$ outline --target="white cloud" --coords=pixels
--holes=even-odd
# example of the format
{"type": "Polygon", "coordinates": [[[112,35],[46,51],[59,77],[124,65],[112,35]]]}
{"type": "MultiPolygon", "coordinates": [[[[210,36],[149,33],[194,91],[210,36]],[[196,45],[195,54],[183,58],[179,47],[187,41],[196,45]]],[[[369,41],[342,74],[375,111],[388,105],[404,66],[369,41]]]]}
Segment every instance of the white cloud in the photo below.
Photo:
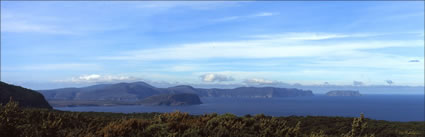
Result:
{"type": "Polygon", "coordinates": [[[247,79],[243,81],[245,83],[249,85],[286,85],[288,84],[278,81],[268,80],[260,78],[250,78],[252,79],[247,79]]]}
{"type": "Polygon", "coordinates": [[[256,16],[260,17],[265,16],[270,16],[277,15],[277,13],[267,12],[260,12],[262,13],[258,13],[251,16],[256,16]]]}
{"type": "Polygon", "coordinates": [[[175,65],[177,66],[173,66],[169,68],[165,68],[165,70],[175,71],[179,72],[186,71],[192,71],[197,69],[199,67],[197,67],[193,65],[175,65]]]}
{"type": "Polygon", "coordinates": [[[225,17],[213,20],[216,22],[222,22],[235,20],[243,18],[243,16],[232,16],[228,17],[225,17]]]}
{"type": "Polygon", "coordinates": [[[2,14],[1,19],[2,23],[1,24],[1,32],[25,33],[31,32],[32,33],[58,34],[74,34],[74,32],[55,24],[54,22],[58,22],[60,19],[54,17],[36,16],[38,17],[30,16],[29,16],[25,14],[16,13],[11,11],[5,10],[5,11],[0,14],[2,14]]]}
{"type": "MultiPolygon", "coordinates": [[[[199,67],[193,74],[196,76],[207,74],[220,74],[233,77],[240,80],[255,78],[260,78],[281,80],[291,83],[317,83],[321,84],[325,81],[331,82],[337,84],[351,84],[352,80],[361,80],[366,84],[381,83],[386,79],[390,79],[398,81],[405,77],[409,77],[409,82],[423,81],[423,65],[423,57],[419,57],[384,54],[371,49],[378,49],[396,47],[402,48],[419,47],[423,47],[423,40],[392,40],[372,39],[368,37],[376,36],[371,34],[343,34],[321,33],[287,33],[279,35],[257,35],[248,40],[213,42],[192,43],[170,46],[163,48],[149,49],[125,52],[120,55],[107,57],[101,57],[101,59],[112,60],[140,60],[144,61],[167,60],[172,60],[176,61],[185,60],[219,59],[217,60],[226,59],[229,65],[214,65],[210,66],[203,64],[193,65],[199,67]],[[252,65],[245,65],[241,67],[252,67],[253,69],[246,68],[240,69],[240,64],[245,62],[234,62],[230,59],[249,59],[252,65]],[[256,71],[259,69],[257,65],[263,65],[268,59],[272,59],[273,64],[268,68],[262,68],[262,72],[256,71]],[[281,67],[290,67],[288,69],[300,67],[302,70],[297,71],[280,69],[281,67]],[[400,76],[386,77],[391,72],[400,74],[400,76]],[[234,70],[236,68],[242,71],[213,71],[216,70],[234,70]],[[409,62],[409,60],[419,60],[418,63],[409,62]],[[374,71],[368,72],[364,70],[375,69],[374,71]],[[339,38],[348,38],[350,39],[339,40],[339,38]],[[221,69],[207,69],[216,67],[221,69]],[[299,63],[296,59],[300,59],[299,63]],[[310,81],[302,81],[308,79],[310,81]]],[[[185,67],[175,67],[176,70],[193,69],[185,67]]],[[[244,82],[242,81],[231,81],[234,82],[244,82]]]]}
{"type": "Polygon", "coordinates": [[[90,75],[83,75],[75,77],[70,78],[72,79],[62,80],[57,80],[56,82],[74,83],[100,83],[117,82],[122,82],[135,81],[140,80],[139,78],[128,76],[110,75],[88,74],[90,75]]]}
{"type": "Polygon", "coordinates": [[[263,35],[259,35],[249,36],[253,38],[272,39],[276,39],[292,41],[298,41],[317,40],[335,39],[342,38],[351,38],[368,37],[384,35],[386,34],[364,34],[360,33],[354,34],[331,33],[323,33],[303,32],[290,32],[292,33],[274,34],[263,35]]]}
{"type": "Polygon", "coordinates": [[[54,15],[47,13],[33,13],[21,11],[17,11],[6,9],[5,8],[4,13],[2,8],[1,19],[1,32],[16,33],[29,33],[63,35],[86,35],[92,32],[103,32],[107,31],[125,29],[129,26],[120,24],[109,25],[104,23],[95,23],[91,20],[87,20],[85,16],[71,16],[67,17],[54,15]],[[83,22],[79,22],[83,20],[83,22]]]}
{"type": "Polygon", "coordinates": [[[242,2],[233,2],[225,1],[227,2],[213,1],[183,1],[185,2],[180,1],[176,2],[170,1],[143,1],[145,2],[140,2],[136,4],[136,7],[141,8],[152,10],[158,10],[163,11],[175,8],[183,8],[187,9],[188,8],[198,10],[203,10],[216,9],[222,7],[226,7],[239,5],[237,4],[242,2]]]}
{"type": "Polygon", "coordinates": [[[90,74],[92,75],[84,75],[77,78],[77,79],[82,80],[95,80],[100,78],[100,75],[94,74],[90,74]]]}
{"type": "Polygon", "coordinates": [[[270,84],[274,83],[274,81],[268,80],[257,78],[251,78],[253,79],[248,79],[243,82],[245,83],[249,83],[252,84],[250,83],[261,84],[270,84]]]}
{"type": "Polygon", "coordinates": [[[32,23],[27,22],[11,21],[5,20],[7,21],[2,22],[1,27],[2,28],[1,31],[4,32],[11,32],[15,33],[30,32],[40,33],[55,34],[74,34],[74,33],[60,28],[56,26],[47,25],[32,23]]]}
{"type": "Polygon", "coordinates": [[[231,76],[221,75],[223,74],[218,74],[208,73],[210,74],[205,74],[200,76],[201,80],[205,82],[219,82],[228,81],[232,81],[234,80],[231,76]]]}
{"type": "Polygon", "coordinates": [[[382,84],[383,80],[390,79],[394,81],[403,81],[401,82],[396,82],[401,85],[405,84],[408,85],[423,85],[423,77],[424,73],[423,70],[405,71],[401,73],[397,73],[389,75],[387,71],[371,71],[367,69],[355,69],[355,71],[352,69],[333,69],[313,67],[303,67],[296,70],[278,71],[280,70],[262,71],[226,71],[204,72],[197,72],[193,74],[196,76],[202,74],[209,73],[220,74],[234,77],[236,80],[231,83],[243,83],[247,84],[247,80],[251,80],[251,83],[256,81],[266,83],[275,82],[270,85],[283,84],[288,84],[301,83],[304,85],[322,85],[324,80],[335,85],[352,85],[353,80],[362,81],[364,85],[382,84]],[[254,78],[259,80],[252,80],[254,78]],[[243,81],[236,81],[241,80],[243,81]]]}
{"type": "Polygon", "coordinates": [[[2,66],[2,70],[3,69],[7,71],[23,70],[28,71],[26,70],[35,71],[52,71],[61,70],[59,71],[68,70],[100,70],[102,67],[96,64],[92,64],[74,63],[64,63],[62,64],[39,64],[22,66],[8,67],[7,66],[5,67],[2,66]]]}
{"type": "Polygon", "coordinates": [[[213,42],[193,43],[171,46],[164,48],[148,49],[125,52],[120,55],[114,56],[100,57],[100,59],[109,60],[191,60],[217,58],[244,58],[255,59],[274,58],[297,57],[337,57],[358,56],[367,52],[363,50],[372,49],[376,49],[394,47],[423,46],[423,40],[381,40],[383,41],[375,40],[343,41],[327,42],[329,43],[317,42],[313,41],[307,42],[305,40],[329,39],[343,37],[356,37],[348,34],[336,34],[304,33],[297,36],[291,33],[292,37],[287,38],[277,35],[272,35],[258,39],[244,40],[225,42],[213,42]]]}
{"type": "Polygon", "coordinates": [[[259,12],[261,13],[257,13],[249,15],[237,16],[233,16],[225,17],[213,20],[213,22],[223,22],[236,20],[245,19],[253,18],[258,17],[262,17],[273,16],[278,15],[278,13],[268,12],[259,12]]]}

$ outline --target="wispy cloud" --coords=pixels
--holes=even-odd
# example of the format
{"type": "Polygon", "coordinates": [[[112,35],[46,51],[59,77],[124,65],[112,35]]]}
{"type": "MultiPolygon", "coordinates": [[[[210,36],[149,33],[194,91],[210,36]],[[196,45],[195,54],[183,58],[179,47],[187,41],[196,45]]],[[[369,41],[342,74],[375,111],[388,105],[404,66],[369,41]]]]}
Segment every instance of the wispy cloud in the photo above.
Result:
{"type": "Polygon", "coordinates": [[[1,21],[2,19],[1,27],[1,31],[3,32],[24,33],[34,33],[55,34],[74,34],[76,33],[72,31],[54,23],[58,21],[60,19],[53,17],[37,17],[37,18],[23,14],[17,13],[11,12],[13,11],[9,11],[5,10],[7,11],[2,12],[1,21]]]}
{"type": "Polygon", "coordinates": [[[278,15],[278,13],[266,12],[262,12],[260,13],[255,14],[251,15],[254,17],[258,17],[271,16],[278,15]]]}
{"type": "Polygon", "coordinates": [[[11,67],[7,66],[3,67],[2,65],[2,69],[6,71],[21,71],[19,70],[28,71],[59,71],[82,70],[100,70],[102,67],[100,65],[96,64],[92,64],[76,63],[63,63],[61,64],[39,64],[20,66],[13,66],[11,67]]]}
{"type": "Polygon", "coordinates": [[[237,2],[197,1],[180,2],[166,1],[146,1],[142,2],[96,2],[88,4],[84,2],[67,3],[59,2],[46,3],[42,2],[18,3],[10,2],[2,3],[1,22],[1,32],[5,35],[2,48],[6,60],[2,62],[2,79],[27,80],[37,81],[58,79],[77,82],[93,82],[122,81],[140,78],[148,80],[205,84],[231,84],[248,85],[294,83],[309,84],[324,83],[352,85],[353,80],[362,82],[366,85],[373,84],[386,84],[385,80],[391,79],[400,84],[423,84],[424,64],[423,54],[419,52],[424,48],[423,20],[417,17],[423,16],[423,7],[412,4],[350,4],[334,5],[346,9],[351,12],[338,11],[333,8],[316,8],[300,7],[298,3],[237,2]]]}
{"type": "Polygon", "coordinates": [[[309,64],[305,66],[308,67],[322,67],[345,68],[373,68],[382,69],[387,68],[403,70],[423,70],[424,68],[424,64],[419,62],[423,62],[423,59],[419,59],[422,57],[417,57],[414,59],[411,57],[398,56],[385,54],[373,53],[360,53],[364,55],[359,55],[358,57],[350,58],[343,58],[331,60],[323,60],[315,61],[315,63],[309,64]],[[416,61],[419,63],[417,63],[414,61],[416,61]]]}
{"type": "Polygon", "coordinates": [[[125,82],[141,80],[142,79],[130,76],[114,75],[106,75],[94,74],[91,74],[87,75],[83,75],[64,80],[57,80],[54,82],[72,83],[100,83],[117,82],[125,82]]]}
{"type": "Polygon", "coordinates": [[[106,60],[190,60],[216,58],[248,58],[252,59],[271,58],[300,57],[313,57],[352,56],[358,56],[366,52],[363,50],[396,47],[410,47],[414,46],[418,47],[423,46],[423,40],[368,40],[321,42],[306,42],[306,40],[333,39],[344,37],[356,37],[348,34],[316,34],[308,35],[303,33],[302,35],[294,36],[286,38],[279,35],[268,35],[261,38],[247,40],[233,41],[193,43],[171,46],[167,48],[146,49],[142,50],[125,52],[120,55],[104,57],[99,57],[99,59],[106,60]]]}
{"type": "Polygon", "coordinates": [[[232,16],[220,18],[213,20],[215,22],[223,22],[236,20],[245,19],[253,18],[258,17],[262,17],[273,16],[278,15],[278,13],[268,12],[259,12],[261,13],[249,14],[251,15],[236,16],[232,16]]]}
{"type": "Polygon", "coordinates": [[[168,1],[143,1],[145,2],[136,3],[135,7],[142,8],[153,10],[159,10],[163,11],[172,9],[177,8],[182,8],[189,9],[187,8],[198,10],[205,10],[216,9],[222,7],[229,7],[239,5],[237,4],[242,2],[233,2],[225,1],[227,2],[217,1],[186,1],[184,2],[180,1],[176,2],[168,1]]]}
{"type": "Polygon", "coordinates": [[[361,37],[376,36],[376,34],[348,34],[328,33],[322,33],[302,32],[297,32],[299,33],[292,32],[294,33],[275,34],[261,35],[259,35],[249,36],[253,38],[270,39],[283,39],[296,41],[313,40],[320,40],[333,39],[353,37],[361,37]]]}
{"type": "Polygon", "coordinates": [[[268,80],[261,78],[249,78],[251,79],[246,79],[242,82],[249,85],[289,85],[289,84],[281,82],[282,81],[268,80]]]}
{"type": "Polygon", "coordinates": [[[197,69],[199,67],[192,65],[175,65],[177,66],[173,66],[169,68],[166,69],[168,70],[180,72],[183,71],[192,71],[197,69]]]}
{"type": "MultiPolygon", "coordinates": [[[[94,32],[99,32],[112,31],[121,29],[125,29],[129,26],[122,24],[115,24],[111,25],[106,23],[94,23],[99,18],[88,18],[84,16],[73,16],[69,18],[52,13],[53,14],[39,13],[28,13],[28,11],[23,11],[7,10],[7,9],[1,12],[1,32],[15,33],[24,34],[39,34],[62,35],[87,35],[94,32]]],[[[63,14],[67,14],[64,11],[63,14]]]]}
{"type": "Polygon", "coordinates": [[[24,33],[28,32],[32,33],[36,33],[55,34],[73,34],[75,33],[65,30],[61,29],[55,26],[51,26],[47,25],[30,23],[26,22],[18,22],[6,21],[1,24],[2,32],[7,32],[20,33],[24,32],[24,33]]]}

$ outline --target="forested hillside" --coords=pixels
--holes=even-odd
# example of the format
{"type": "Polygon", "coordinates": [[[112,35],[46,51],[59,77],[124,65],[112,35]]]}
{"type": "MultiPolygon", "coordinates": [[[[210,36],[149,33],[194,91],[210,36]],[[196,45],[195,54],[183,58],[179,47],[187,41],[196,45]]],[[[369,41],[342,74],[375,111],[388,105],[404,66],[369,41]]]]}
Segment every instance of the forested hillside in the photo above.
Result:
{"type": "Polygon", "coordinates": [[[9,102],[9,100],[13,99],[15,101],[19,102],[20,106],[23,107],[27,107],[46,108],[50,109],[52,108],[49,104],[45,99],[44,96],[36,91],[18,86],[8,84],[0,81],[0,104],[5,104],[9,102]]]}

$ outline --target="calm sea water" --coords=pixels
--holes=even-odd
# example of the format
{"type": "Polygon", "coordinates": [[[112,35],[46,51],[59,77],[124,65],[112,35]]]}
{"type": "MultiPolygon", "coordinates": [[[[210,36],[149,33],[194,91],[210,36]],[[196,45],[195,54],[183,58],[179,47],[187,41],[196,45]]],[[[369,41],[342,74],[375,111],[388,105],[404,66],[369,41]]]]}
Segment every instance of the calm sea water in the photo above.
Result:
{"type": "Polygon", "coordinates": [[[254,115],[260,113],[273,116],[288,116],[292,115],[301,116],[333,116],[358,117],[360,113],[364,113],[366,117],[379,120],[400,121],[424,121],[424,95],[366,95],[358,97],[330,97],[322,95],[318,95],[310,97],[298,97],[276,98],[201,98],[204,104],[191,106],[121,106],[99,107],[56,107],[55,109],[70,111],[83,111],[106,112],[119,112],[123,113],[142,112],[171,112],[176,111],[187,112],[191,114],[217,113],[221,114],[226,113],[231,113],[242,116],[242,115],[249,114],[254,115]]]}

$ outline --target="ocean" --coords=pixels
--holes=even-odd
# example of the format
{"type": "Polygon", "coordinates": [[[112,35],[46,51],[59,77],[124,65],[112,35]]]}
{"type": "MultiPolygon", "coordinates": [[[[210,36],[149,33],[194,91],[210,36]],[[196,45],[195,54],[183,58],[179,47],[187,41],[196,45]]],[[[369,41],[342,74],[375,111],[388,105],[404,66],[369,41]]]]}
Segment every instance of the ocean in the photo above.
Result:
{"type": "Polygon", "coordinates": [[[364,113],[365,117],[378,120],[397,121],[424,121],[424,95],[368,95],[348,97],[333,97],[322,95],[314,95],[316,96],[304,97],[267,98],[212,98],[214,97],[201,98],[203,104],[199,105],[187,106],[110,106],[85,107],[87,106],[71,107],[55,107],[55,109],[69,111],[78,111],[85,112],[89,111],[100,112],[117,112],[122,113],[145,112],[171,112],[176,111],[187,112],[196,115],[208,113],[216,113],[220,114],[229,113],[235,114],[241,116],[248,114],[253,115],[261,113],[272,116],[330,116],[353,117],[357,117],[362,113],[364,113]]]}

